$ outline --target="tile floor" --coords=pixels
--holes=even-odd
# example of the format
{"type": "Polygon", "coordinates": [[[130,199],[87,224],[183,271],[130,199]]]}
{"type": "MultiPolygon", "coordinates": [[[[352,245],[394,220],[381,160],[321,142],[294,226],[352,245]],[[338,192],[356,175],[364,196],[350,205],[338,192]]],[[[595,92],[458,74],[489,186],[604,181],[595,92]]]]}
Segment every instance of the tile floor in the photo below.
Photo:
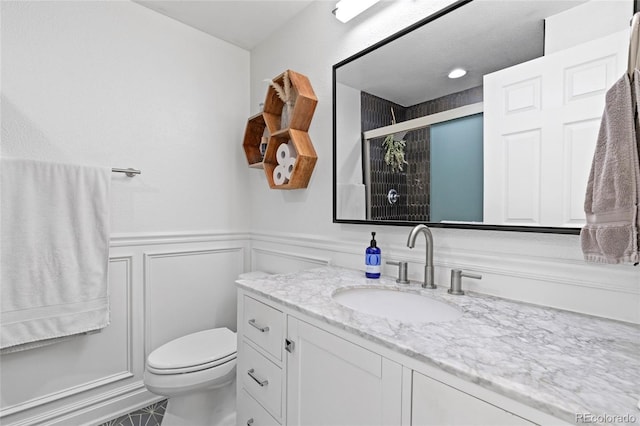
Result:
{"type": "Polygon", "coordinates": [[[98,426],[160,426],[167,406],[167,399],[133,412],[109,421],[98,426]]]}

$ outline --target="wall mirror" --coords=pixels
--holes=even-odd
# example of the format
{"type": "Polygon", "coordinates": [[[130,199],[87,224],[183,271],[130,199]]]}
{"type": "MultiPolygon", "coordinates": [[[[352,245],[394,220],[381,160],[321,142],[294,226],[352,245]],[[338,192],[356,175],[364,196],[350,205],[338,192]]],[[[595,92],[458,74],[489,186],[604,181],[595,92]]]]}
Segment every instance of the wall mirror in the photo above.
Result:
{"type": "Polygon", "coordinates": [[[430,226],[576,234],[584,224],[583,201],[607,89],[627,70],[629,26],[635,7],[634,1],[461,0],[410,27],[333,66],[334,136],[334,222],[397,225],[426,223],[430,226]],[[460,78],[449,78],[449,72],[460,67],[467,72],[460,78]]]}

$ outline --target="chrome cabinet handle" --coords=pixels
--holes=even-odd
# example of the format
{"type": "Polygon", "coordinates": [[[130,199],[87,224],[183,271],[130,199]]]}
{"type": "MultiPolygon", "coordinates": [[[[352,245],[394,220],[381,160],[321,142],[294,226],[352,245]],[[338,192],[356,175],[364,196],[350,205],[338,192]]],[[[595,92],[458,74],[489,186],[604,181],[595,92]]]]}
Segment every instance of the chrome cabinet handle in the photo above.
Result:
{"type": "Polygon", "coordinates": [[[255,372],[253,368],[249,370],[248,369],[247,373],[259,386],[263,387],[267,385],[268,385],[268,380],[261,380],[253,374],[255,373],[255,372]]]}
{"type": "Polygon", "coordinates": [[[254,422],[254,419],[252,418],[248,420],[246,424],[247,426],[251,426],[254,422]]]}
{"type": "Polygon", "coordinates": [[[268,326],[260,327],[260,326],[256,324],[255,319],[250,319],[248,322],[250,325],[259,330],[259,331],[264,333],[265,332],[269,331],[269,327],[268,326]]]}

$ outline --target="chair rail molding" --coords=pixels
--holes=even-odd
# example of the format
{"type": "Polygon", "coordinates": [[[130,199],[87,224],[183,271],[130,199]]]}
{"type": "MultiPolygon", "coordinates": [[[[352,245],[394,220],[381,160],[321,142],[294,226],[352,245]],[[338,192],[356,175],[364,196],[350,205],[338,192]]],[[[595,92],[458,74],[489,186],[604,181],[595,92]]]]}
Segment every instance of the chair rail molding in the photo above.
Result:
{"type": "MultiPolygon", "coordinates": [[[[446,244],[442,242],[437,228],[434,233],[435,249],[434,254],[435,276],[437,285],[449,286],[450,269],[463,269],[482,273],[485,279],[468,283],[468,290],[495,296],[629,322],[640,323],[640,270],[629,265],[606,265],[585,263],[580,257],[579,248],[573,247],[578,237],[561,235],[541,236],[531,253],[514,236],[482,231],[447,232],[446,244]],[[482,239],[477,237],[483,232],[482,239]]],[[[364,269],[364,245],[355,243],[351,240],[330,239],[323,236],[317,236],[262,232],[253,232],[251,236],[251,265],[256,268],[256,257],[268,253],[291,253],[291,248],[295,247],[295,258],[291,258],[290,267],[292,271],[300,269],[299,260],[308,257],[325,260],[327,264],[355,269],[364,269]]],[[[417,281],[422,280],[425,254],[423,245],[411,250],[394,238],[391,243],[380,243],[384,259],[409,262],[409,278],[417,281]]],[[[396,276],[395,268],[383,265],[383,275],[396,276]]]]}

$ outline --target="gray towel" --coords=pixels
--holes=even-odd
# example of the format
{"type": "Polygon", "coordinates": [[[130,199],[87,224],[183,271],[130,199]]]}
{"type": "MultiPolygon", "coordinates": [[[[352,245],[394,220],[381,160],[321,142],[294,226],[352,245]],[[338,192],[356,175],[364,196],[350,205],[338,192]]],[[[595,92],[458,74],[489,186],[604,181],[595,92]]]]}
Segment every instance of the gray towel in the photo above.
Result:
{"type": "Polygon", "coordinates": [[[581,233],[581,243],[585,261],[604,263],[637,263],[640,259],[638,247],[638,197],[640,193],[640,165],[638,157],[638,134],[634,111],[637,107],[640,94],[640,73],[635,70],[633,87],[626,72],[607,92],[605,106],[586,192],[585,202],[586,224],[581,233]]]}

